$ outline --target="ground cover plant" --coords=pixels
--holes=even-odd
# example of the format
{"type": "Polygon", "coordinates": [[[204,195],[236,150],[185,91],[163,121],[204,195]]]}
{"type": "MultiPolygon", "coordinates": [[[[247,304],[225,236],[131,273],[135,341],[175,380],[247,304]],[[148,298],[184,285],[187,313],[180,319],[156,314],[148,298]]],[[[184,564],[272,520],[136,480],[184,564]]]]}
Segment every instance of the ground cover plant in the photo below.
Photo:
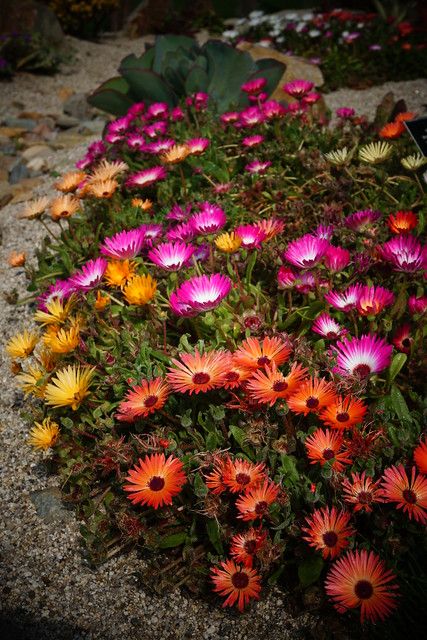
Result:
{"type": "Polygon", "coordinates": [[[360,88],[389,81],[405,80],[425,77],[427,62],[426,31],[405,16],[405,7],[390,14],[385,13],[383,7],[378,3],[381,12],[376,13],[356,12],[343,9],[335,9],[329,12],[308,12],[302,15],[290,12],[279,15],[269,15],[256,10],[246,18],[239,20],[234,28],[223,31],[223,35],[231,44],[246,40],[274,47],[291,55],[302,56],[319,65],[325,77],[325,90],[333,90],[345,86],[360,88]]]}
{"type": "Polygon", "coordinates": [[[95,564],[136,545],[159,569],[159,582],[180,585],[242,611],[276,584],[285,586],[300,605],[305,589],[315,590],[317,607],[328,613],[332,604],[351,630],[363,623],[362,633],[384,638],[424,624],[421,619],[426,585],[427,457],[424,386],[427,295],[424,290],[427,255],[423,240],[426,200],[423,173],[426,163],[405,132],[404,122],[416,114],[396,111],[380,130],[349,107],[338,111],[339,125],[332,129],[316,110],[319,97],[309,82],[296,81],[284,87],[297,101],[287,107],[264,97],[262,79],[243,85],[252,106],[218,115],[208,94],[195,92],[176,108],[162,103],[133,105],[126,115],[107,124],[103,139],[92,144],[73,172],[57,178],[58,198],[31,201],[20,214],[32,224],[45,224],[47,233],[37,269],[27,268],[35,301],[35,324],[13,337],[7,345],[17,383],[33,401],[28,410],[31,426],[28,443],[42,450],[44,459],[61,477],[64,494],[76,506],[88,558],[95,564]]]}

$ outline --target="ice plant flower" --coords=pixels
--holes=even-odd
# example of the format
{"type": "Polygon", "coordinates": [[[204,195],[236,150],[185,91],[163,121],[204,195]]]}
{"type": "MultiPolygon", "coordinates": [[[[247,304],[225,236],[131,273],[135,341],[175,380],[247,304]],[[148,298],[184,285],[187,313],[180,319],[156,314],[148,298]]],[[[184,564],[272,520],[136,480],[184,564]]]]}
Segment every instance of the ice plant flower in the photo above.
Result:
{"type": "Polygon", "coordinates": [[[271,218],[269,219],[260,220],[254,224],[265,234],[265,241],[269,241],[271,239],[284,231],[285,226],[284,222],[276,218],[271,218]]]}
{"type": "Polygon", "coordinates": [[[262,89],[266,86],[267,82],[266,78],[255,78],[257,79],[250,80],[245,83],[241,85],[241,90],[250,95],[256,95],[260,93],[262,89]]]}
{"type": "Polygon", "coordinates": [[[212,274],[193,277],[186,281],[170,295],[170,302],[172,310],[179,315],[187,315],[187,313],[180,312],[185,309],[192,310],[189,315],[201,313],[216,308],[229,293],[233,282],[228,277],[221,274],[212,274]]]}
{"type": "Polygon", "coordinates": [[[54,284],[50,285],[47,289],[42,295],[37,298],[38,308],[40,310],[46,312],[48,311],[47,306],[50,302],[56,298],[60,300],[65,300],[70,297],[73,291],[73,288],[69,281],[70,280],[57,280],[54,284]]]}
{"type": "Polygon", "coordinates": [[[254,135],[250,136],[246,136],[242,141],[243,146],[250,148],[257,146],[263,142],[265,138],[264,136],[260,135],[254,135]]]}
{"type": "Polygon", "coordinates": [[[337,108],[335,112],[337,117],[343,119],[343,120],[347,119],[351,119],[355,114],[355,110],[352,108],[346,107],[337,108]]]}
{"type": "Polygon", "coordinates": [[[264,370],[261,369],[253,372],[249,381],[247,382],[246,387],[250,396],[262,404],[268,404],[272,407],[277,400],[289,398],[289,396],[297,390],[306,377],[307,369],[303,368],[301,364],[295,363],[292,366],[290,372],[286,375],[277,369],[274,364],[270,368],[267,364],[264,370]]]}
{"type": "Polygon", "coordinates": [[[261,588],[260,581],[260,577],[254,569],[236,564],[232,559],[220,562],[222,568],[216,567],[212,568],[211,573],[211,579],[214,584],[214,591],[222,596],[226,598],[222,605],[223,607],[236,605],[241,613],[252,598],[258,601],[261,588]]]}
{"type": "Polygon", "coordinates": [[[23,371],[16,376],[16,379],[18,384],[26,396],[31,394],[39,398],[43,398],[45,392],[46,384],[42,382],[46,372],[37,366],[28,365],[28,371],[23,371]]]}
{"type": "Polygon", "coordinates": [[[244,110],[238,115],[238,119],[241,126],[250,128],[262,123],[265,117],[263,113],[259,107],[255,106],[251,106],[244,110]]]}
{"type": "Polygon", "coordinates": [[[176,144],[168,150],[163,153],[160,157],[161,162],[165,164],[177,164],[183,161],[190,155],[190,151],[186,144],[176,144]]]}
{"type": "Polygon", "coordinates": [[[334,470],[338,472],[343,471],[345,465],[351,463],[349,452],[344,446],[343,436],[341,432],[335,431],[325,430],[318,428],[315,432],[306,438],[305,445],[307,455],[310,460],[310,464],[320,463],[322,467],[328,462],[334,470]]]}
{"type": "Polygon", "coordinates": [[[413,338],[411,336],[411,329],[409,324],[405,324],[397,329],[392,339],[392,343],[397,349],[403,353],[409,354],[411,350],[411,346],[413,342],[413,338]]]}
{"type": "Polygon", "coordinates": [[[341,311],[346,312],[350,311],[356,308],[361,288],[361,285],[352,285],[342,292],[331,291],[325,294],[325,300],[335,308],[341,311]]]}
{"type": "Polygon", "coordinates": [[[423,442],[422,442],[415,448],[413,456],[419,472],[427,476],[427,438],[425,438],[423,442]]]}
{"type": "Polygon", "coordinates": [[[148,252],[148,257],[154,264],[167,271],[178,271],[183,267],[188,265],[195,250],[194,246],[181,242],[171,242],[167,243],[162,243],[156,246],[156,248],[148,252]]]}
{"type": "Polygon", "coordinates": [[[179,224],[175,226],[166,233],[167,240],[180,240],[186,242],[194,238],[195,234],[195,230],[193,226],[190,222],[184,222],[186,223],[179,224]]]}
{"type": "Polygon", "coordinates": [[[351,473],[351,479],[345,478],[342,484],[344,501],[352,505],[354,512],[363,511],[367,513],[373,512],[372,505],[383,502],[381,495],[381,491],[379,487],[380,481],[374,482],[372,478],[367,475],[365,471],[361,473],[351,473]]]}
{"type": "Polygon", "coordinates": [[[284,92],[287,93],[293,97],[300,100],[314,88],[314,83],[306,80],[300,79],[296,79],[296,80],[286,83],[282,87],[284,92]]]}
{"type": "Polygon", "coordinates": [[[123,288],[123,294],[127,302],[132,305],[142,306],[151,301],[155,296],[157,289],[157,281],[149,274],[135,275],[123,288]]]}
{"type": "Polygon", "coordinates": [[[113,260],[108,263],[104,275],[106,281],[109,286],[119,287],[123,287],[129,279],[130,280],[135,274],[136,264],[127,260],[113,260]]]}
{"type": "Polygon", "coordinates": [[[331,164],[338,167],[347,165],[351,160],[353,156],[353,151],[347,148],[348,147],[343,147],[343,148],[328,152],[324,154],[325,157],[329,162],[331,164]]]}
{"type": "Polygon", "coordinates": [[[144,418],[162,408],[166,402],[169,394],[169,386],[163,378],[158,377],[151,380],[142,380],[140,384],[132,387],[126,394],[124,400],[121,401],[116,418],[121,421],[132,422],[138,418],[144,418]]]}
{"type": "Polygon", "coordinates": [[[401,159],[400,161],[403,167],[409,171],[416,171],[422,167],[427,163],[427,159],[419,153],[411,155],[401,159]]]}
{"type": "Polygon", "coordinates": [[[398,121],[390,122],[384,125],[380,130],[378,136],[386,140],[391,139],[396,139],[400,137],[405,131],[405,127],[403,123],[398,121]]]}
{"type": "Polygon", "coordinates": [[[416,227],[418,223],[418,219],[416,215],[411,211],[398,211],[394,214],[390,214],[387,220],[387,223],[392,233],[397,234],[404,234],[408,233],[416,227]]]}
{"type": "Polygon", "coordinates": [[[245,170],[250,173],[253,174],[264,174],[267,170],[272,164],[271,161],[261,161],[256,159],[252,161],[245,166],[245,170]]]}
{"type": "Polygon", "coordinates": [[[235,231],[237,235],[241,240],[241,244],[242,248],[249,249],[258,249],[263,241],[266,239],[266,234],[259,226],[255,225],[242,225],[237,227],[235,231]]]}
{"type": "Polygon", "coordinates": [[[419,296],[411,295],[408,300],[408,308],[411,315],[423,314],[427,308],[427,296],[423,295],[419,296]]]}
{"type": "Polygon", "coordinates": [[[233,459],[234,460],[228,459],[224,467],[223,476],[223,484],[233,493],[240,493],[252,489],[265,479],[265,464],[261,463],[255,464],[245,460],[237,458],[233,459]]]}
{"type": "Polygon", "coordinates": [[[194,215],[189,219],[189,222],[192,226],[196,234],[212,234],[217,232],[224,227],[226,220],[225,212],[220,208],[215,206],[201,211],[201,212],[194,215]]]}
{"type": "Polygon", "coordinates": [[[385,502],[396,503],[396,508],[401,509],[408,514],[408,517],[417,521],[424,525],[427,525],[427,478],[423,475],[417,475],[416,467],[412,467],[410,478],[402,464],[397,466],[392,466],[384,470],[381,485],[382,496],[385,502]]]}
{"type": "Polygon", "coordinates": [[[321,552],[324,559],[332,559],[338,556],[349,544],[349,538],[357,531],[350,525],[351,513],[343,510],[338,511],[335,507],[330,508],[326,506],[320,509],[316,509],[311,516],[305,517],[306,526],[300,528],[304,532],[303,539],[307,541],[310,546],[321,552]]]}
{"type": "Polygon", "coordinates": [[[24,252],[20,253],[13,251],[9,254],[7,261],[10,267],[13,268],[17,268],[25,265],[26,261],[26,253],[24,252]]]}
{"type": "Polygon", "coordinates": [[[39,336],[36,332],[25,329],[22,333],[18,333],[10,339],[6,345],[6,350],[10,357],[15,358],[21,358],[23,359],[29,357],[33,352],[39,340],[39,336]]]}
{"type": "Polygon", "coordinates": [[[126,478],[128,484],[123,485],[124,490],[129,493],[128,498],[134,505],[139,504],[146,505],[157,509],[165,505],[171,505],[173,497],[179,494],[187,480],[182,463],[179,459],[171,455],[166,459],[164,453],[148,455],[143,459],[139,459],[139,463],[133,468],[129,470],[129,474],[126,478]]]}
{"type": "Polygon", "coordinates": [[[237,517],[245,521],[250,521],[263,518],[268,512],[270,505],[276,501],[281,487],[266,478],[263,483],[249,490],[244,494],[240,496],[236,502],[236,506],[239,513],[237,517]]]}
{"type": "Polygon", "coordinates": [[[82,266],[81,270],[73,274],[70,278],[70,282],[75,291],[81,291],[85,292],[90,290],[97,286],[101,281],[108,264],[104,258],[98,258],[89,261],[82,266]]]}
{"type": "Polygon", "coordinates": [[[74,365],[70,365],[56,372],[55,376],[46,386],[44,397],[47,404],[56,408],[69,406],[73,411],[77,410],[84,398],[89,395],[89,387],[93,379],[95,368],[83,367],[74,365]]]}
{"type": "Polygon", "coordinates": [[[156,166],[148,169],[142,170],[130,176],[126,182],[126,186],[131,187],[147,187],[157,182],[157,181],[165,179],[167,175],[166,169],[162,166],[156,166]]]}
{"type": "Polygon", "coordinates": [[[260,528],[251,527],[250,529],[240,534],[234,535],[231,540],[230,554],[236,562],[242,563],[246,567],[252,568],[254,558],[259,550],[264,546],[267,535],[267,533],[260,528]]]}
{"type": "Polygon", "coordinates": [[[389,366],[393,347],[387,344],[385,340],[375,335],[363,335],[359,338],[345,338],[337,343],[332,349],[337,355],[337,363],[333,370],[336,373],[343,376],[355,376],[364,378],[372,374],[378,373],[389,366]]]}
{"type": "Polygon", "coordinates": [[[190,139],[186,141],[186,145],[191,155],[201,155],[207,149],[210,144],[209,139],[205,138],[193,138],[195,139],[190,139]]]}
{"type": "Polygon", "coordinates": [[[180,354],[180,360],[175,359],[171,359],[172,364],[167,375],[168,382],[174,391],[181,393],[197,394],[201,392],[206,392],[214,388],[221,387],[229,358],[227,353],[223,351],[213,351],[201,354],[196,349],[194,354],[188,353],[184,353],[180,354]]]}
{"type": "Polygon", "coordinates": [[[347,250],[339,247],[335,247],[331,245],[327,250],[324,257],[324,262],[329,271],[336,273],[341,271],[347,267],[350,261],[350,252],[347,250]]]}
{"type": "Polygon", "coordinates": [[[400,234],[378,247],[378,251],[381,257],[386,261],[392,264],[395,270],[407,273],[414,273],[427,267],[427,247],[423,246],[416,238],[410,235],[404,235],[400,234]]]}
{"type": "Polygon", "coordinates": [[[67,301],[63,300],[59,297],[53,297],[43,305],[43,307],[39,308],[34,315],[34,320],[42,324],[62,324],[69,316],[71,310],[75,302],[75,296],[73,296],[67,301]]]}
{"type": "Polygon", "coordinates": [[[235,253],[240,247],[242,243],[242,240],[238,234],[234,232],[225,232],[217,237],[214,242],[217,248],[221,251],[225,253],[235,253]]]}
{"type": "Polygon", "coordinates": [[[46,450],[54,446],[59,436],[60,432],[59,425],[48,417],[43,419],[42,423],[35,422],[34,425],[29,434],[28,443],[37,449],[46,450]]]}
{"type": "Polygon", "coordinates": [[[306,234],[298,239],[290,242],[284,254],[285,260],[302,269],[310,268],[318,264],[322,259],[330,246],[328,241],[310,234],[306,234]]]}
{"type": "Polygon", "coordinates": [[[64,218],[68,218],[75,214],[81,207],[80,200],[74,196],[66,194],[54,199],[50,204],[50,208],[51,218],[55,221],[64,218]]]}
{"type": "Polygon", "coordinates": [[[344,613],[351,609],[360,608],[360,618],[362,623],[366,621],[375,622],[379,620],[383,621],[397,606],[396,601],[398,586],[394,581],[396,577],[391,571],[387,570],[383,562],[375,552],[364,550],[348,551],[345,556],[337,560],[329,571],[325,583],[325,591],[331,599],[336,610],[340,613],[344,613]]]}
{"type": "Polygon", "coordinates": [[[290,409],[296,413],[306,415],[310,413],[316,413],[336,401],[336,391],[332,383],[328,382],[322,378],[313,378],[313,377],[301,383],[295,393],[288,398],[287,403],[290,409]]]}
{"type": "Polygon", "coordinates": [[[25,208],[17,217],[30,220],[36,219],[41,217],[47,208],[49,204],[49,197],[42,197],[33,201],[26,203],[25,208]]]}
{"type": "Polygon", "coordinates": [[[82,171],[70,171],[63,175],[54,185],[56,189],[64,193],[74,192],[79,186],[87,177],[86,173],[82,171]]]}
{"type": "Polygon", "coordinates": [[[293,271],[291,268],[285,266],[281,266],[278,272],[277,277],[279,287],[284,289],[288,289],[294,286],[297,279],[297,275],[293,271]]]}
{"type": "Polygon", "coordinates": [[[367,411],[366,405],[359,399],[351,396],[345,397],[338,397],[327,407],[322,410],[319,416],[320,420],[326,425],[335,429],[341,430],[349,428],[362,421],[367,411]]]}
{"type": "Polygon", "coordinates": [[[359,158],[363,161],[369,164],[379,164],[390,158],[393,152],[393,147],[390,143],[384,142],[373,142],[363,146],[359,150],[359,158]]]}
{"type": "Polygon", "coordinates": [[[80,340],[80,328],[77,324],[68,329],[58,329],[51,325],[43,337],[44,344],[54,353],[62,354],[69,353],[75,350],[79,344],[80,340]]]}
{"type": "Polygon", "coordinates": [[[269,365],[279,366],[288,360],[292,350],[283,342],[281,338],[267,336],[261,341],[254,337],[250,337],[242,342],[241,346],[234,352],[233,357],[234,362],[237,366],[254,371],[269,365]]]}
{"type": "Polygon", "coordinates": [[[113,259],[122,260],[133,258],[140,253],[145,239],[145,231],[138,228],[137,229],[125,230],[121,231],[110,237],[104,238],[104,243],[99,247],[102,254],[113,259]]]}
{"type": "Polygon", "coordinates": [[[329,340],[334,340],[348,333],[346,329],[344,328],[334,319],[327,313],[321,313],[316,319],[311,328],[315,332],[325,338],[329,340]]]}
{"type": "Polygon", "coordinates": [[[369,209],[357,211],[351,214],[344,219],[344,224],[349,228],[355,231],[361,231],[365,230],[368,226],[372,224],[381,218],[381,212],[369,209]]]}
{"type": "Polygon", "coordinates": [[[393,304],[395,297],[392,291],[379,286],[364,286],[360,289],[356,307],[359,314],[363,316],[374,316],[380,313],[384,308],[393,304]]]}

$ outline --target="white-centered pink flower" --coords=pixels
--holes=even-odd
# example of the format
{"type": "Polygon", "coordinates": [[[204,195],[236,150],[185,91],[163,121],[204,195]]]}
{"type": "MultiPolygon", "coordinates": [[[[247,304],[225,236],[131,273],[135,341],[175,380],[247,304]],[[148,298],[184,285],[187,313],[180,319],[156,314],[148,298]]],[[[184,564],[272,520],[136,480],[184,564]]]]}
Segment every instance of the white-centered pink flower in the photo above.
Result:
{"type": "Polygon", "coordinates": [[[170,305],[173,311],[179,315],[195,315],[202,312],[211,310],[218,306],[223,299],[229,294],[232,286],[232,281],[228,277],[221,274],[212,274],[193,277],[186,281],[170,295],[170,305]]]}
{"type": "Polygon", "coordinates": [[[132,258],[138,255],[141,251],[145,238],[145,230],[140,228],[136,229],[126,230],[117,233],[113,236],[104,239],[104,243],[99,247],[102,254],[114,259],[122,260],[132,258]]]}
{"type": "Polygon", "coordinates": [[[346,338],[339,342],[332,348],[337,357],[336,365],[332,371],[346,377],[351,376],[356,376],[360,378],[365,378],[370,375],[380,372],[389,366],[393,347],[387,343],[384,339],[374,335],[363,335],[359,338],[353,337],[348,339],[346,338]]]}
{"type": "Polygon", "coordinates": [[[69,280],[75,290],[88,291],[98,285],[102,279],[108,263],[104,258],[98,258],[89,261],[83,265],[81,269],[72,275],[69,280]]]}
{"type": "Polygon", "coordinates": [[[310,268],[318,264],[322,259],[330,246],[328,241],[310,234],[306,234],[300,238],[290,243],[284,254],[284,258],[290,263],[303,269],[310,268]]]}
{"type": "Polygon", "coordinates": [[[189,245],[182,242],[170,242],[157,245],[158,246],[148,252],[148,256],[151,261],[158,266],[168,271],[176,271],[187,265],[190,261],[195,249],[192,245],[189,245]]]}

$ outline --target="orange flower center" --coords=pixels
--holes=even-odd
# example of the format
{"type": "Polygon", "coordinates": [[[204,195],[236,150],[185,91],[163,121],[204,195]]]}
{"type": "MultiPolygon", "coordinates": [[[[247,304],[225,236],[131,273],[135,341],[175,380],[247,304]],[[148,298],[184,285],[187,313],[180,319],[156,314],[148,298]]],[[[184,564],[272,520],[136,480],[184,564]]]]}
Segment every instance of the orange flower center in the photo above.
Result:
{"type": "Polygon", "coordinates": [[[254,510],[256,514],[260,515],[264,514],[267,510],[268,509],[268,505],[266,501],[259,501],[256,505],[254,510]]]}
{"type": "Polygon", "coordinates": [[[203,372],[199,372],[195,374],[194,374],[192,378],[193,383],[197,385],[201,385],[206,384],[210,381],[210,377],[208,373],[203,372]]]}
{"type": "Polygon", "coordinates": [[[227,373],[225,377],[226,381],[230,382],[234,382],[238,380],[239,380],[240,376],[239,373],[238,373],[234,371],[231,371],[227,373]]]}
{"type": "Polygon", "coordinates": [[[416,504],[417,500],[417,496],[416,496],[415,492],[409,489],[405,489],[402,494],[403,498],[407,503],[412,504],[416,504]]]}
{"type": "Polygon", "coordinates": [[[306,407],[310,409],[313,409],[318,407],[319,405],[319,399],[312,396],[310,396],[306,401],[306,407]]]}
{"type": "Polygon", "coordinates": [[[257,363],[259,366],[264,366],[270,364],[271,360],[266,356],[260,356],[262,357],[258,358],[257,363]]]}
{"type": "Polygon", "coordinates": [[[331,449],[325,449],[323,452],[323,456],[324,460],[329,460],[335,457],[335,454],[333,450],[331,449]]]}
{"type": "Polygon", "coordinates": [[[164,478],[157,476],[153,476],[148,483],[148,486],[151,491],[156,491],[154,492],[160,491],[164,488],[165,484],[165,482],[164,478]]]}
{"type": "Polygon", "coordinates": [[[277,392],[281,392],[287,389],[288,387],[288,383],[285,381],[278,381],[273,384],[273,391],[277,392]]]}
{"type": "Polygon", "coordinates": [[[243,572],[237,572],[232,575],[231,581],[233,585],[236,589],[244,589],[248,586],[249,582],[249,578],[247,574],[243,572]]]}
{"type": "Polygon", "coordinates": [[[365,580],[361,580],[356,583],[354,588],[354,592],[359,599],[367,599],[371,598],[374,592],[373,586],[369,581],[365,580]]]}
{"type": "Polygon", "coordinates": [[[371,371],[370,367],[366,364],[359,364],[354,368],[353,373],[354,375],[358,375],[360,378],[364,378],[368,376],[369,375],[371,371]]]}
{"type": "Polygon", "coordinates": [[[253,540],[247,540],[244,544],[244,550],[249,554],[254,554],[256,550],[256,541],[252,539],[253,540]]]}
{"type": "Polygon", "coordinates": [[[243,485],[247,485],[250,481],[250,476],[244,473],[238,473],[235,478],[237,483],[243,485]]]}
{"type": "Polygon", "coordinates": [[[336,420],[339,422],[347,422],[350,418],[349,414],[346,412],[341,412],[336,415],[336,420]]]}
{"type": "Polygon", "coordinates": [[[157,403],[158,397],[155,395],[150,395],[145,399],[144,404],[144,406],[148,408],[152,407],[157,403]]]}
{"type": "Polygon", "coordinates": [[[330,547],[334,547],[336,544],[338,540],[338,536],[337,535],[334,531],[329,531],[322,535],[325,546],[330,547]]]}

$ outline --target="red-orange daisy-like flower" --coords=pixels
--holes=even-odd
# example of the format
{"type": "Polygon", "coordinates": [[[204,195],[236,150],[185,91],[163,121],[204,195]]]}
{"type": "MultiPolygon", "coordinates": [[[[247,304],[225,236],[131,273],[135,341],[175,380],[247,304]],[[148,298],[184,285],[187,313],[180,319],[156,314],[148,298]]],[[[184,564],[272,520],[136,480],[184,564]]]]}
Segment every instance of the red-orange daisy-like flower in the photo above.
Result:
{"type": "Polygon", "coordinates": [[[170,367],[167,376],[168,381],[174,391],[191,394],[194,393],[205,392],[223,385],[224,374],[228,371],[226,367],[229,357],[224,351],[212,351],[208,353],[200,354],[196,349],[194,355],[189,353],[184,353],[180,354],[181,361],[172,358],[173,367],[170,367]]]}
{"type": "Polygon", "coordinates": [[[238,350],[234,354],[234,361],[236,365],[248,370],[257,370],[273,363],[277,366],[279,366],[289,359],[291,350],[279,337],[266,337],[261,341],[254,337],[250,337],[242,343],[238,350]]]}
{"type": "Polygon", "coordinates": [[[383,501],[379,487],[380,481],[374,482],[371,477],[367,476],[365,470],[361,474],[357,473],[352,473],[352,482],[347,477],[343,482],[343,493],[345,502],[352,504],[355,512],[361,511],[372,512],[372,504],[383,502],[383,501]]]}
{"type": "Polygon", "coordinates": [[[343,436],[341,432],[337,431],[324,430],[319,428],[305,440],[305,445],[308,456],[312,464],[320,463],[322,466],[330,461],[332,469],[339,472],[343,470],[345,465],[351,463],[348,450],[343,448],[343,436]]]}
{"type": "Polygon", "coordinates": [[[227,488],[224,483],[223,477],[227,462],[227,460],[219,459],[215,461],[213,469],[211,472],[205,475],[205,482],[207,487],[213,494],[218,495],[222,493],[227,490],[227,488]]]}
{"type": "Polygon", "coordinates": [[[223,483],[232,493],[239,493],[251,489],[265,479],[265,464],[263,463],[254,464],[248,461],[238,458],[232,460],[230,459],[226,462],[223,474],[223,483]]]}
{"type": "Polygon", "coordinates": [[[418,222],[417,216],[411,211],[399,211],[394,214],[390,214],[387,220],[387,223],[392,233],[399,234],[408,233],[417,226],[418,222]]]}
{"type": "Polygon", "coordinates": [[[398,585],[394,582],[396,577],[391,571],[387,570],[382,560],[372,551],[360,550],[362,551],[348,551],[344,557],[337,560],[329,572],[325,584],[325,590],[332,600],[335,608],[340,613],[344,613],[351,609],[360,607],[361,622],[368,620],[372,622],[385,619],[397,606],[396,600],[398,585]]]}
{"type": "Polygon", "coordinates": [[[414,119],[417,115],[417,113],[415,112],[400,112],[395,118],[395,122],[402,122],[414,119]]]}
{"type": "Polygon", "coordinates": [[[385,125],[379,132],[379,136],[384,139],[394,139],[398,138],[402,135],[405,130],[405,128],[402,122],[392,122],[385,125]]]}
{"type": "Polygon", "coordinates": [[[160,376],[152,380],[143,380],[140,385],[135,386],[127,392],[124,400],[120,403],[116,417],[118,420],[131,422],[140,417],[146,417],[150,414],[163,407],[168,397],[169,391],[169,385],[160,376]]]}
{"type": "Polygon", "coordinates": [[[288,375],[286,376],[273,365],[271,368],[267,365],[264,370],[255,371],[247,384],[249,395],[260,403],[274,405],[277,400],[287,398],[294,393],[304,379],[308,370],[300,364],[294,363],[288,375]]]}
{"type": "Polygon", "coordinates": [[[427,478],[422,475],[418,475],[415,467],[412,468],[410,479],[402,465],[389,467],[384,472],[381,486],[383,499],[387,502],[395,502],[397,507],[408,513],[410,519],[414,518],[417,521],[423,524],[427,524],[427,478]]]}
{"type": "Polygon", "coordinates": [[[331,404],[322,411],[319,416],[324,424],[333,428],[341,430],[352,427],[354,425],[360,423],[363,419],[367,411],[366,405],[359,399],[348,396],[343,398],[339,397],[331,404]]]}
{"type": "Polygon", "coordinates": [[[227,599],[223,602],[223,607],[232,606],[237,603],[238,610],[242,613],[245,607],[252,598],[258,600],[261,589],[260,581],[260,577],[254,569],[235,564],[231,559],[221,562],[222,569],[218,567],[214,567],[211,571],[211,578],[214,584],[214,591],[227,599]]]}
{"type": "Polygon", "coordinates": [[[296,413],[307,415],[311,412],[317,412],[335,402],[337,397],[335,389],[333,385],[322,378],[311,378],[301,384],[297,391],[287,401],[289,408],[296,413]]]}
{"type": "Polygon", "coordinates": [[[143,460],[139,458],[139,465],[129,470],[129,474],[126,479],[130,483],[123,486],[124,490],[131,493],[127,496],[133,504],[140,504],[151,506],[155,509],[164,505],[170,505],[174,496],[180,493],[182,487],[186,482],[186,477],[183,468],[182,462],[178,459],[171,455],[166,459],[164,454],[157,454],[147,455],[143,460]]]}
{"type": "Polygon", "coordinates": [[[269,507],[276,499],[281,488],[273,482],[266,479],[263,484],[248,490],[245,494],[240,496],[236,502],[236,506],[239,512],[238,518],[248,521],[255,520],[264,516],[268,511],[269,507]]]}
{"type": "Polygon", "coordinates": [[[350,513],[343,510],[339,511],[334,507],[324,507],[315,510],[311,516],[306,517],[306,522],[308,526],[302,527],[302,531],[306,533],[303,537],[309,544],[317,550],[321,551],[324,559],[330,558],[332,559],[339,555],[343,549],[347,547],[349,543],[349,538],[357,531],[349,523],[351,517],[350,513]]]}
{"type": "Polygon", "coordinates": [[[427,475],[427,438],[418,445],[414,451],[414,459],[416,466],[417,464],[418,469],[422,474],[427,475]]]}
{"type": "Polygon", "coordinates": [[[233,354],[229,353],[228,355],[229,359],[223,378],[222,385],[225,389],[234,389],[240,387],[242,383],[246,381],[250,377],[252,372],[249,370],[237,365],[234,361],[233,354]]]}
{"type": "Polygon", "coordinates": [[[234,535],[231,540],[230,554],[234,559],[237,562],[243,563],[246,567],[252,567],[254,558],[258,551],[264,546],[267,535],[267,533],[261,529],[252,527],[247,531],[243,533],[234,535]]]}

